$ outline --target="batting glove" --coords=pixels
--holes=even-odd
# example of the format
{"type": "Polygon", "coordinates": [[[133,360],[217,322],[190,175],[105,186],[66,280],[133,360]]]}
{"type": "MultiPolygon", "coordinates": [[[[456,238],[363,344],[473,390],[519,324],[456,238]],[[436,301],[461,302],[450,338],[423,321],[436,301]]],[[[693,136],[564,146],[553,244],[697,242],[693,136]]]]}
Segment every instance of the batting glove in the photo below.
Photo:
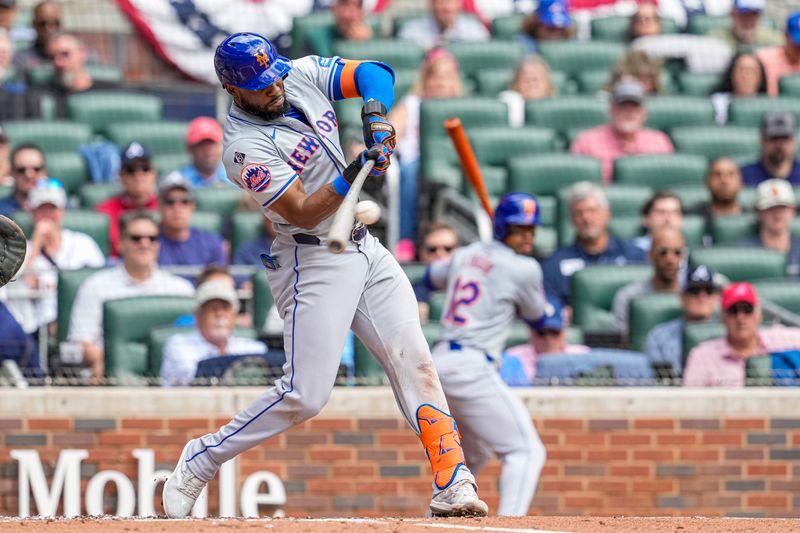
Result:
{"type": "Polygon", "coordinates": [[[386,108],[382,103],[376,100],[371,100],[363,106],[361,114],[363,129],[363,133],[365,145],[369,148],[376,144],[383,144],[393,151],[396,144],[396,135],[395,130],[391,123],[386,119],[386,108]]]}
{"type": "Polygon", "coordinates": [[[390,156],[392,152],[384,144],[375,144],[370,148],[361,152],[344,170],[342,176],[351,185],[358,173],[368,160],[375,161],[375,165],[371,171],[369,176],[382,176],[386,171],[390,163],[390,156]]]}

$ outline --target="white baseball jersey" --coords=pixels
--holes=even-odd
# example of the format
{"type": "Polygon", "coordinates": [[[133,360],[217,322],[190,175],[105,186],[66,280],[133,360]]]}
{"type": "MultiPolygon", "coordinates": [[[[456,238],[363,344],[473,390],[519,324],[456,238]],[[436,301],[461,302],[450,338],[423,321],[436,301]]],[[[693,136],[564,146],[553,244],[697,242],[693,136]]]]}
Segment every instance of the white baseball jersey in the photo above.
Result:
{"type": "Polygon", "coordinates": [[[447,286],[446,306],[441,321],[443,327],[441,339],[477,349],[497,358],[503,349],[510,330],[510,326],[517,315],[529,322],[534,322],[544,314],[546,301],[543,289],[541,268],[535,259],[517,254],[508,246],[498,241],[492,241],[487,243],[476,243],[456,250],[449,261],[436,262],[429,267],[429,279],[434,286],[442,287],[447,286]]]}
{"type": "Polygon", "coordinates": [[[233,103],[224,130],[224,149],[222,158],[229,181],[249,191],[262,206],[266,215],[272,220],[276,232],[285,234],[302,233],[326,235],[332,220],[332,215],[310,231],[292,226],[270,208],[297,178],[301,180],[307,194],[313,193],[340,175],[347,164],[339,140],[338,120],[332,108],[334,75],[334,67],[340,58],[308,56],[292,62],[292,69],[284,82],[287,101],[307,117],[309,124],[297,119],[285,116],[268,122],[242,111],[233,103]]]}

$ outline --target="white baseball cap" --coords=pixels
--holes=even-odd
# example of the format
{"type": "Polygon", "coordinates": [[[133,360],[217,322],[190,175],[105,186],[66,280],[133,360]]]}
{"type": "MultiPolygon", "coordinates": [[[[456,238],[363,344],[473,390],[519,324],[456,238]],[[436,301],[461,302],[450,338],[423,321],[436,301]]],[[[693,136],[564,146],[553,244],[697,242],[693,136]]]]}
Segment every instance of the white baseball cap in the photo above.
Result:
{"type": "Polygon", "coordinates": [[[67,203],[66,191],[60,181],[48,178],[40,180],[34,188],[29,192],[29,199],[32,210],[46,204],[51,204],[58,208],[65,208],[67,203]]]}
{"type": "Polygon", "coordinates": [[[763,210],[778,206],[783,206],[796,207],[796,202],[794,192],[790,183],[784,179],[769,179],[759,184],[757,188],[757,194],[756,209],[763,210]]]}
{"type": "Polygon", "coordinates": [[[212,300],[221,300],[230,303],[236,310],[239,304],[238,297],[235,289],[225,282],[211,280],[202,284],[197,288],[195,296],[196,303],[196,307],[199,308],[204,304],[212,300]]]}
{"type": "Polygon", "coordinates": [[[757,12],[762,12],[765,8],[766,0],[735,0],[733,6],[734,10],[740,12],[746,13],[757,12]]]}

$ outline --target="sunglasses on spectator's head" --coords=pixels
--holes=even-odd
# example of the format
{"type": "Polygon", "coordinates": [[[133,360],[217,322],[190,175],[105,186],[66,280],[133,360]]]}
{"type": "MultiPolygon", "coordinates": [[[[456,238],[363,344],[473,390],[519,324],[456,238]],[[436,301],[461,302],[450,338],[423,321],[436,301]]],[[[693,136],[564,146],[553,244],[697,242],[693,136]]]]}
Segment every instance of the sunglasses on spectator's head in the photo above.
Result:
{"type": "Polygon", "coordinates": [[[428,245],[425,249],[427,253],[431,254],[436,252],[442,250],[449,253],[453,251],[454,246],[442,245],[428,245]]]}
{"type": "Polygon", "coordinates": [[[685,292],[691,295],[697,295],[701,294],[712,295],[715,291],[713,287],[707,286],[691,286],[686,289],[685,292]]]}
{"type": "Polygon", "coordinates": [[[752,314],[755,310],[754,306],[750,304],[745,302],[734,304],[734,305],[728,308],[725,312],[728,315],[733,316],[737,315],[741,313],[748,315],[752,314]]]}
{"type": "Polygon", "coordinates": [[[139,243],[145,240],[149,240],[150,243],[154,243],[158,241],[158,235],[149,235],[135,234],[131,234],[126,237],[135,243],[139,243]]]}
{"type": "Polygon", "coordinates": [[[664,257],[671,253],[677,257],[682,257],[685,251],[683,248],[672,248],[660,247],[655,250],[656,254],[660,257],[664,257]]]}
{"type": "Polygon", "coordinates": [[[14,172],[20,174],[24,174],[29,171],[32,171],[38,173],[44,171],[44,165],[40,165],[38,166],[16,166],[13,168],[14,172]]]}

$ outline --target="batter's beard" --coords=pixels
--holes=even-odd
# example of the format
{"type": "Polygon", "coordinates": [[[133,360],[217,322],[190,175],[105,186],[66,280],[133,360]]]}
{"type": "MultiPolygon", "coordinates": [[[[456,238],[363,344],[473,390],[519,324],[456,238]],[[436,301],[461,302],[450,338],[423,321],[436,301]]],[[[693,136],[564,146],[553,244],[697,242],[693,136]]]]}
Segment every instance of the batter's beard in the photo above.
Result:
{"type": "Polygon", "coordinates": [[[276,111],[269,111],[259,106],[250,104],[241,100],[238,104],[244,111],[265,121],[271,121],[276,119],[288,112],[291,107],[284,94],[284,102],[280,109],[276,111]]]}

